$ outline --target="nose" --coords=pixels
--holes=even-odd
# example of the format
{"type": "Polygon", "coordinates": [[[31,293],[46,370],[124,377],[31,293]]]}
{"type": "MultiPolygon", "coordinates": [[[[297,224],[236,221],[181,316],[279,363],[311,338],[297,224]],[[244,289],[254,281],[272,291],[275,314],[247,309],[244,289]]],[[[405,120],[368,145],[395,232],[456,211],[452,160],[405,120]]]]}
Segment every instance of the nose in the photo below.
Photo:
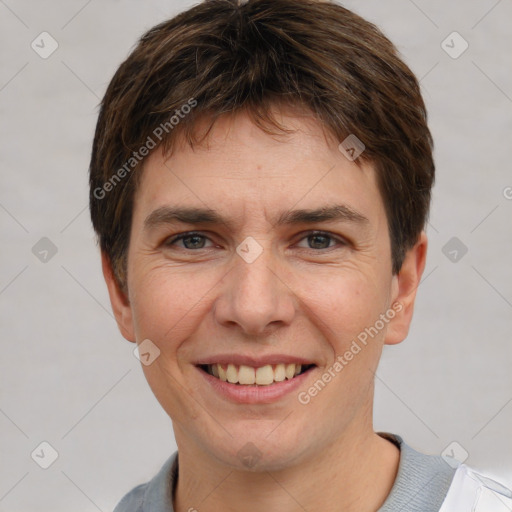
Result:
{"type": "Polygon", "coordinates": [[[215,304],[215,319],[221,325],[232,328],[236,326],[247,335],[258,336],[269,334],[277,328],[290,325],[295,314],[297,301],[294,293],[285,281],[284,274],[280,268],[271,249],[265,249],[255,261],[249,262],[237,257],[234,263],[235,267],[223,278],[223,286],[215,304]]]}

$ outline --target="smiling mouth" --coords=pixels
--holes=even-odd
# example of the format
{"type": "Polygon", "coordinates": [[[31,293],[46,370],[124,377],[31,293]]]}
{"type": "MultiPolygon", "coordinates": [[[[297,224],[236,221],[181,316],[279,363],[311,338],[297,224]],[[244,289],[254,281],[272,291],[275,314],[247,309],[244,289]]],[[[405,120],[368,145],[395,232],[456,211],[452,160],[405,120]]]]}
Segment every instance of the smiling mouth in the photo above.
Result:
{"type": "Polygon", "coordinates": [[[288,364],[280,363],[282,364],[268,365],[256,368],[244,365],[227,364],[202,364],[198,366],[201,370],[222,381],[244,386],[267,386],[292,379],[312,369],[316,365],[312,364],[304,365],[292,363],[288,364]]]}

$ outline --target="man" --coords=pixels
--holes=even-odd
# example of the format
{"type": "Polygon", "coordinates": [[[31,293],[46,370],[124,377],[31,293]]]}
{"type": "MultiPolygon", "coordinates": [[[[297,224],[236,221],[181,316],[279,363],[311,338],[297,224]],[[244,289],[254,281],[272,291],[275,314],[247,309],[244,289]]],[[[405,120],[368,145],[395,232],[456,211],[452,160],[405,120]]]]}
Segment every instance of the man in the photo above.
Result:
{"type": "Polygon", "coordinates": [[[209,0],[150,30],[115,74],[102,102],[90,165],[91,215],[101,246],[104,273],[118,326],[125,339],[138,343],[145,376],[157,399],[171,418],[178,448],[156,477],[124,497],[115,511],[356,511],[424,511],[507,510],[512,493],[461,465],[456,469],[440,458],[417,453],[397,435],[374,432],[372,419],[374,376],[384,344],[399,344],[408,334],[416,292],[425,266],[427,239],[424,232],[434,175],[432,141],[417,80],[382,33],[374,26],[337,4],[310,0],[209,0]]]}

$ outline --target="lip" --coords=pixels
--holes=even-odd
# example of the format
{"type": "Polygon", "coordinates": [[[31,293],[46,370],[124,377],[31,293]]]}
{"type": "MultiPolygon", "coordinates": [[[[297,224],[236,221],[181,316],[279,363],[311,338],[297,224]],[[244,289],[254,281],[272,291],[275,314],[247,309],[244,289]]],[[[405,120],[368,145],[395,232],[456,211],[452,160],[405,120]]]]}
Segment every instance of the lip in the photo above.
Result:
{"type": "Polygon", "coordinates": [[[229,353],[231,354],[221,354],[204,358],[193,363],[197,366],[201,365],[216,364],[228,365],[226,364],[243,365],[258,368],[266,365],[287,364],[295,363],[296,364],[306,365],[317,364],[313,361],[294,356],[282,354],[272,354],[264,356],[254,356],[229,353]]]}
{"type": "MultiPolygon", "coordinates": [[[[315,365],[303,373],[291,379],[265,386],[249,385],[241,385],[225,382],[209,374],[197,366],[197,370],[213,390],[222,397],[239,404],[270,404],[276,402],[285,396],[297,390],[317,367],[315,365]]],[[[206,364],[214,364],[212,363],[203,363],[206,364]]]]}

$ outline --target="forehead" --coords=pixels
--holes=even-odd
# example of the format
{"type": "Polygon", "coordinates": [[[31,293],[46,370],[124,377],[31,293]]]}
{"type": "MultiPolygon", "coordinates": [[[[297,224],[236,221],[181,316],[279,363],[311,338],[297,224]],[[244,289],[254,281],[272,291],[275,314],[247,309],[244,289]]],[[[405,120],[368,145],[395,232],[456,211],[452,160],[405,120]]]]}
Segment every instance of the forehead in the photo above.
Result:
{"type": "Polygon", "coordinates": [[[358,164],[347,159],[338,148],[339,143],[327,134],[317,120],[308,115],[278,111],[278,121],[294,132],[276,137],[266,133],[256,126],[248,114],[240,113],[219,118],[204,143],[193,148],[178,138],[172,154],[166,157],[158,148],[147,158],[136,195],[134,217],[149,215],[159,208],[171,206],[192,207],[235,213],[238,221],[246,223],[261,216],[268,222],[274,223],[283,212],[292,209],[313,209],[328,205],[343,205],[349,210],[362,213],[366,217],[377,217],[384,212],[373,166],[367,162],[358,164]]]}

